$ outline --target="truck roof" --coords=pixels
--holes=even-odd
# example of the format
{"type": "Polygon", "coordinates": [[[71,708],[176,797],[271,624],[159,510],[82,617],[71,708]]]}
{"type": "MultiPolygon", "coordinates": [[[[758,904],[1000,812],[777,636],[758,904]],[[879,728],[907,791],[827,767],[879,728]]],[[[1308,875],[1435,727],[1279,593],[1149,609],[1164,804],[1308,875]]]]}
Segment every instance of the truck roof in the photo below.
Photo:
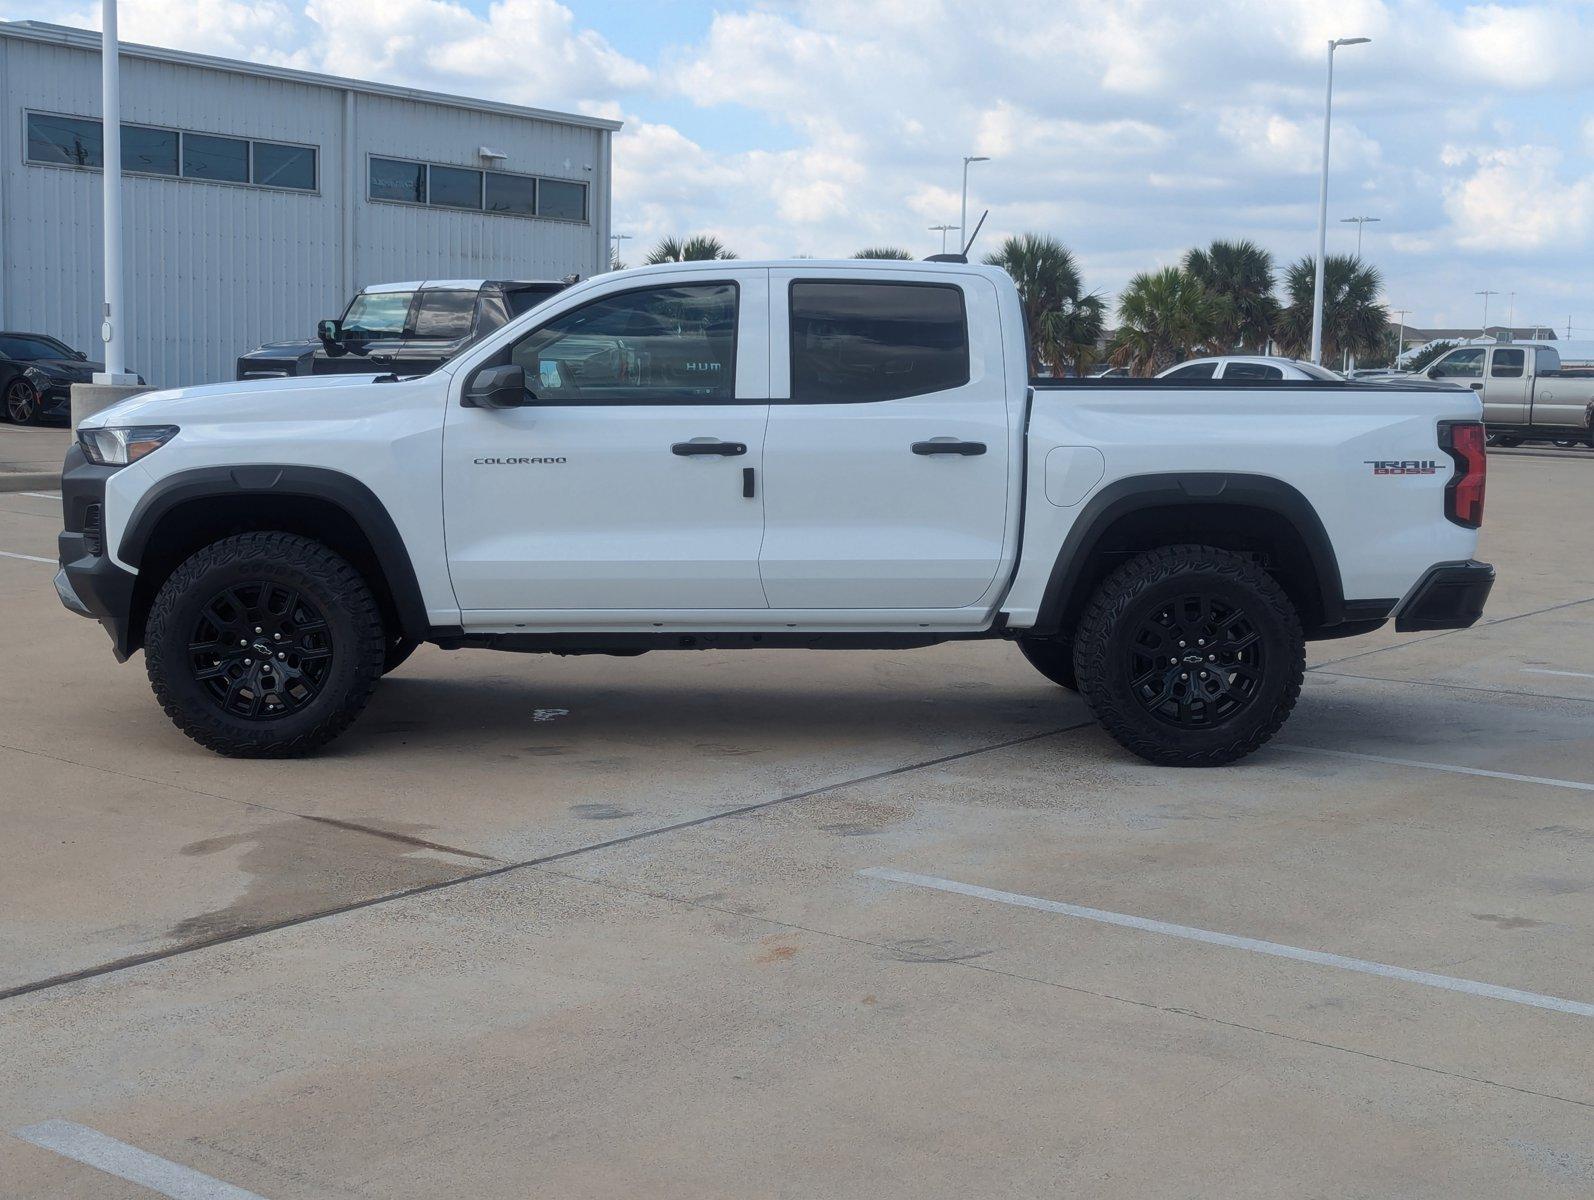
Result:
{"type": "Polygon", "coordinates": [[[374,294],[425,289],[478,290],[490,285],[510,289],[538,286],[563,287],[563,282],[559,280],[500,280],[478,279],[429,279],[421,280],[379,283],[368,285],[361,289],[361,294],[374,294]]]}

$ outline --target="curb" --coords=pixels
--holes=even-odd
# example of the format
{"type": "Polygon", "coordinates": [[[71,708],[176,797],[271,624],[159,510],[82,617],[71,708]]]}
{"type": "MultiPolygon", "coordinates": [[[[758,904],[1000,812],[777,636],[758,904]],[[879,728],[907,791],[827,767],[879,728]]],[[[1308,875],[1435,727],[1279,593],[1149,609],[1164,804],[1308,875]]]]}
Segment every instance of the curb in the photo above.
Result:
{"type": "Polygon", "coordinates": [[[0,470],[0,493],[39,490],[59,491],[61,478],[59,471],[10,471],[0,470]]]}

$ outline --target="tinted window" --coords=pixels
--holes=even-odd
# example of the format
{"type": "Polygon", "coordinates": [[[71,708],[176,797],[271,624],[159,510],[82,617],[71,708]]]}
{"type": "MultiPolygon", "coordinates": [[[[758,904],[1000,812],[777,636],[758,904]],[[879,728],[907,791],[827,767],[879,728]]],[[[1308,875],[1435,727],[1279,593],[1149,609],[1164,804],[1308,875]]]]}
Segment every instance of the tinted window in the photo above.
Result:
{"type": "Polygon", "coordinates": [[[1235,379],[1266,380],[1283,380],[1283,371],[1276,366],[1254,363],[1230,363],[1225,368],[1223,378],[1227,380],[1235,379]]]}
{"type": "Polygon", "coordinates": [[[374,199],[393,200],[425,204],[427,199],[426,168],[424,164],[376,158],[369,159],[369,198],[374,199]]]}
{"type": "Polygon", "coordinates": [[[1519,378],[1524,375],[1525,365],[1525,352],[1521,349],[1495,349],[1491,358],[1490,375],[1495,378],[1519,378]]]}
{"type": "Polygon", "coordinates": [[[344,333],[377,334],[398,334],[403,332],[414,293],[409,291],[362,293],[354,299],[342,320],[344,333]]]}
{"type": "Polygon", "coordinates": [[[418,337],[455,338],[466,336],[470,333],[477,295],[474,291],[438,291],[422,291],[416,317],[414,333],[418,337]]]}
{"type": "Polygon", "coordinates": [[[253,181],[256,185],[307,190],[313,190],[317,187],[316,172],[316,152],[313,148],[265,142],[253,142],[253,181]]]}
{"type": "Polygon", "coordinates": [[[1163,378],[1184,380],[1213,378],[1218,364],[1207,362],[1184,365],[1168,372],[1163,378]]]}
{"type": "Polygon", "coordinates": [[[123,125],[121,132],[122,163],[124,171],[174,176],[178,175],[178,134],[171,130],[123,125]]]}
{"type": "Polygon", "coordinates": [[[1535,352],[1535,373],[1541,375],[1559,372],[1561,368],[1558,352],[1544,348],[1537,348],[1535,352]]]}
{"type": "Polygon", "coordinates": [[[1482,377],[1483,348],[1469,348],[1452,352],[1443,358],[1430,372],[1432,378],[1452,378],[1456,377],[1471,378],[1482,377]]]}
{"type": "Polygon", "coordinates": [[[49,338],[28,336],[0,336],[0,354],[13,361],[31,361],[49,359],[70,359],[75,357],[73,351],[62,343],[49,338]]]}
{"type": "Polygon", "coordinates": [[[538,216],[572,220],[586,220],[586,184],[544,179],[539,184],[538,216]]]}
{"type": "Polygon", "coordinates": [[[478,171],[435,165],[430,168],[430,203],[434,205],[479,210],[482,206],[482,173],[478,171]]]}
{"type": "Polygon", "coordinates": [[[543,401],[656,403],[728,400],[733,398],[737,292],[731,283],[648,288],[606,297],[557,317],[517,342],[511,358],[525,369],[528,387],[543,401]]]}
{"type": "Polygon", "coordinates": [[[100,121],[29,113],[27,121],[27,156],[30,161],[86,167],[103,167],[103,148],[100,121]]]}
{"type": "Polygon", "coordinates": [[[858,282],[793,282],[790,292],[792,395],[795,400],[823,402],[881,401],[958,388],[969,381],[969,350],[962,292],[956,286],[858,282]]]}
{"type": "Polygon", "coordinates": [[[184,133],[182,140],[183,173],[184,177],[231,182],[247,182],[249,177],[248,141],[194,133],[184,133]]]}
{"type": "Polygon", "coordinates": [[[488,172],[486,176],[486,210],[494,212],[533,216],[536,211],[536,180],[530,177],[488,172]]]}
{"type": "Polygon", "coordinates": [[[511,290],[506,293],[511,315],[519,316],[562,290],[562,285],[549,284],[511,290]]]}

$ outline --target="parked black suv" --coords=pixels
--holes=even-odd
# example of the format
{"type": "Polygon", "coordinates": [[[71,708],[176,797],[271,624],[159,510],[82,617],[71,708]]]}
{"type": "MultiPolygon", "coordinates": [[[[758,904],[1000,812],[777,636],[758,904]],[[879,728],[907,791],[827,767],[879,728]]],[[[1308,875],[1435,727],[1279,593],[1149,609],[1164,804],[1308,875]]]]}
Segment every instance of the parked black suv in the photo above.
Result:
{"type": "Polygon", "coordinates": [[[48,420],[68,421],[70,417],[70,390],[73,383],[90,381],[94,373],[103,370],[102,364],[88,360],[86,355],[45,334],[0,331],[0,416],[14,424],[38,424],[48,420]]]}
{"type": "Polygon", "coordinates": [[[237,378],[241,380],[317,374],[392,372],[407,375],[428,373],[481,337],[564,289],[571,281],[429,280],[373,285],[356,294],[341,318],[320,321],[315,340],[268,343],[238,358],[237,378]]]}

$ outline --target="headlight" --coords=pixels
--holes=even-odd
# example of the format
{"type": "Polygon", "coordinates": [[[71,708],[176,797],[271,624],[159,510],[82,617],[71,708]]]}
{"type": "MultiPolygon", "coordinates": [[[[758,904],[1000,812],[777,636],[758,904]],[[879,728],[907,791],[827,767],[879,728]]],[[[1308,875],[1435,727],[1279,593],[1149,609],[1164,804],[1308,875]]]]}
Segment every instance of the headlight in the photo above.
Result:
{"type": "Polygon", "coordinates": [[[88,459],[98,465],[126,465],[147,455],[165,444],[180,431],[175,425],[85,429],[78,430],[79,443],[88,459]]]}

